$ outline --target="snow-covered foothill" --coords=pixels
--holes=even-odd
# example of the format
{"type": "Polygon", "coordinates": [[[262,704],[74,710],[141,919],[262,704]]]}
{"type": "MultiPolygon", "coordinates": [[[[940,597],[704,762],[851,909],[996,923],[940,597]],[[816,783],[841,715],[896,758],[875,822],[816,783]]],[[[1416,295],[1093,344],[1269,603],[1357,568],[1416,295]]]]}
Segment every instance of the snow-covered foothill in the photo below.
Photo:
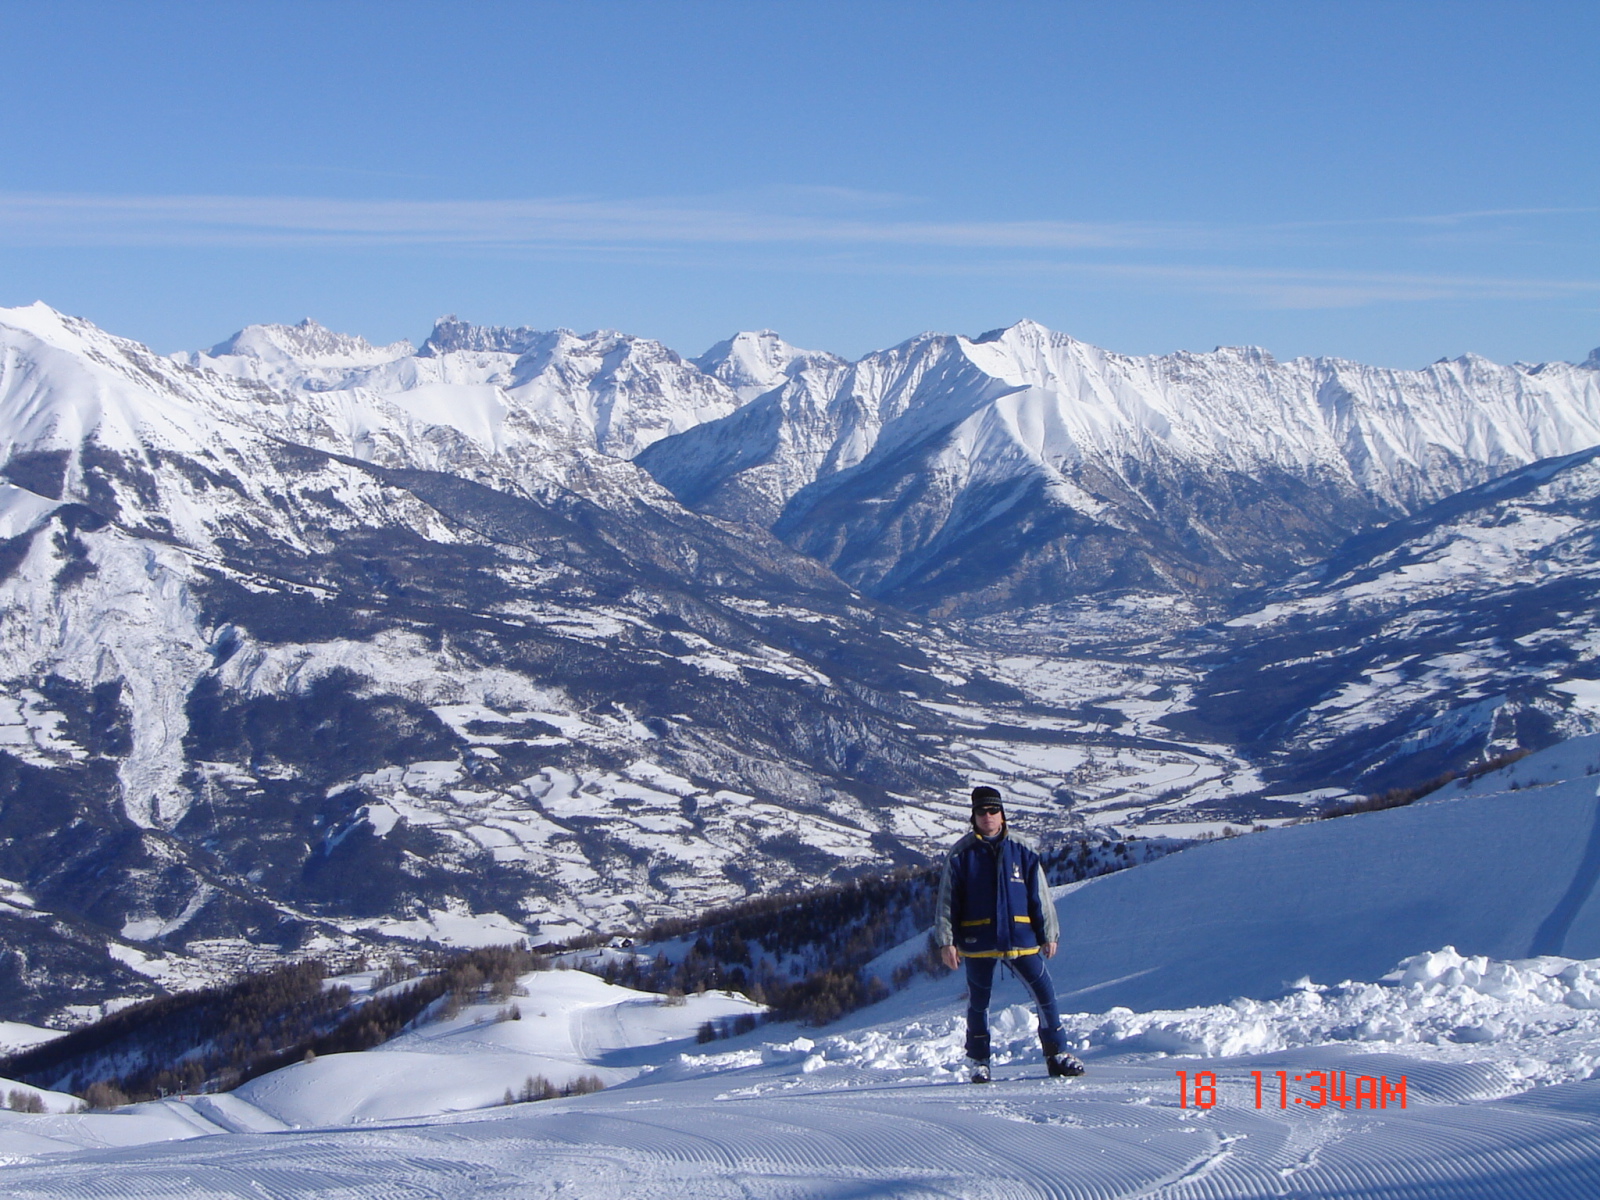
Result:
{"type": "Polygon", "coordinates": [[[1514,471],[1352,539],[1336,555],[1251,601],[1226,623],[1234,651],[1187,699],[1189,712],[1173,725],[1181,731],[1204,729],[1219,740],[1255,741],[1270,722],[1272,751],[1259,765],[1268,776],[1332,777],[1366,793],[1413,785],[1463,764],[1469,754],[1491,759],[1531,742],[1574,737],[1600,729],[1594,679],[1596,569],[1593,512],[1600,493],[1600,445],[1514,471]],[[1259,694],[1275,698],[1270,708],[1252,702],[1259,694]],[[1345,648],[1326,654],[1332,638],[1345,648]]]}
{"type": "MultiPolygon", "coordinates": [[[[40,1158],[47,1163],[75,1150],[94,1154],[214,1135],[228,1131],[231,1126],[213,1121],[188,1104],[172,1101],[151,1102],[108,1112],[84,1112],[74,1097],[67,1097],[59,1107],[52,1103],[45,1114],[0,1111],[0,1170],[9,1170],[12,1165],[40,1158]]],[[[43,1093],[49,1098],[59,1094],[43,1093]]],[[[93,1194],[81,1190],[78,1195],[93,1194]]]]}
{"type": "Polygon", "coordinates": [[[529,1077],[542,1077],[558,1089],[580,1078],[591,1074],[608,1086],[633,1078],[650,1058],[649,1049],[670,1042],[690,1043],[703,1023],[763,1011],[744,997],[718,991],[686,996],[671,1004],[668,998],[613,985],[582,971],[552,970],[522,976],[516,996],[500,1003],[467,1005],[449,1019],[426,1021],[372,1051],[326,1055],[250,1081],[232,1093],[233,1099],[291,1127],[326,1126],[483,1109],[502,1102],[507,1092],[517,1096],[529,1077]]]}
{"type": "Polygon", "coordinates": [[[83,1108],[82,1101],[76,1096],[68,1093],[42,1088],[16,1080],[0,1077],[0,1108],[17,1110],[20,1104],[26,1105],[37,1103],[40,1112],[55,1114],[75,1113],[83,1108]]]}
{"type": "Polygon", "coordinates": [[[9,1054],[41,1044],[63,1035],[65,1031],[32,1025],[27,1023],[7,1020],[0,1022],[0,1054],[9,1054]]]}

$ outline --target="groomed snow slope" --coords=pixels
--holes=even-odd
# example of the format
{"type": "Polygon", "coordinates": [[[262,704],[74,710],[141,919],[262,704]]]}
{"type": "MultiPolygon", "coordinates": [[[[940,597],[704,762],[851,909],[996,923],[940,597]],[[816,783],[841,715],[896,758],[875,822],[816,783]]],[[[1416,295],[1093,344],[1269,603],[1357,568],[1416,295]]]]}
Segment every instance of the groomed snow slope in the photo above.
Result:
{"type": "Polygon", "coordinates": [[[1069,885],[1057,901],[1065,938],[1056,976],[1073,1005],[1146,1008],[1225,1002],[1235,996],[1271,996],[1305,975],[1321,980],[1375,979],[1405,956],[1444,945],[1508,960],[1553,953],[1582,958],[1600,956],[1600,819],[1595,777],[1584,773],[1600,768],[1600,736],[1571,740],[1464,788],[1454,783],[1413,806],[1253,834],[1206,846],[1086,885],[1069,885]]]}
{"type": "Polygon", "coordinates": [[[745,997],[713,992],[686,998],[681,1006],[663,1005],[661,997],[607,984],[595,976],[580,971],[554,971],[525,976],[521,982],[528,995],[513,1002],[521,1015],[517,1020],[494,1020],[495,1006],[470,1006],[450,1020],[432,1023],[390,1041],[374,1052],[330,1055],[250,1081],[233,1096],[291,1126],[318,1126],[482,1109],[500,1103],[508,1088],[515,1094],[529,1076],[542,1076],[558,1088],[587,1073],[610,1085],[632,1078],[637,1068],[604,1064],[646,1047],[693,1038],[701,1023],[761,1011],[745,997]]]}
{"type": "Polygon", "coordinates": [[[1058,902],[1070,938],[1053,971],[1065,990],[1093,986],[1085,920],[1124,921],[1126,974],[1141,961],[1154,969],[1141,986],[1189,1006],[1169,1011],[1076,1012],[1066,1023],[1091,1072],[1072,1082],[1043,1080],[1032,1017],[1009,980],[996,997],[997,1083],[982,1089],[960,1084],[961,995],[955,979],[927,980],[827,1031],[768,1026],[741,1039],[697,1047],[685,1035],[714,995],[674,1010],[578,976],[528,976],[523,1022],[479,1025],[473,1010],[375,1052],[330,1057],[258,1080],[237,1094],[71,1118],[0,1113],[1,1188],[11,1197],[490,1197],[819,1196],[1581,1198],[1600,1188],[1600,960],[1521,956],[1542,943],[1593,955],[1596,924],[1590,902],[1598,738],[1569,742],[1429,803],[1215,844],[1074,889],[1058,902]],[[519,1055],[593,1068],[614,1085],[587,1097],[448,1114],[519,1055]],[[1316,1072],[1341,1071],[1352,1094],[1361,1076],[1406,1082],[1406,1106],[1312,1105],[1316,1072]],[[1315,981],[1207,1007],[1205,995],[1304,964],[1315,981]],[[1177,1072],[1216,1072],[1215,1107],[1179,1106],[1177,1072]],[[1409,947],[1355,983],[1338,984],[1344,963],[1380,959],[1390,943],[1409,947]],[[1463,955],[1429,940],[1448,930],[1468,949],[1507,947],[1515,962],[1463,955]],[[434,1119],[373,1120],[405,1093],[434,1119]],[[1263,1107],[1255,1107],[1253,1071],[1265,1080],[1263,1107]],[[397,1082],[383,1060],[415,1066],[397,1082]],[[1293,1100],[1279,1106],[1277,1071],[1293,1100]]]}

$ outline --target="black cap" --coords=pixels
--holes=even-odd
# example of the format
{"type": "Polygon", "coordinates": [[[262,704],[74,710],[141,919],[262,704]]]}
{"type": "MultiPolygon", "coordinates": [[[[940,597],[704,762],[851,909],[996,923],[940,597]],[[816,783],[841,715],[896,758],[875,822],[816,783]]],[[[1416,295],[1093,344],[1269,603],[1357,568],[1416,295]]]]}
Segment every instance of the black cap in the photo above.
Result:
{"type": "Polygon", "coordinates": [[[974,810],[990,805],[1001,805],[1003,813],[1003,798],[1001,793],[997,788],[987,785],[981,785],[973,789],[971,796],[971,802],[974,810]]]}

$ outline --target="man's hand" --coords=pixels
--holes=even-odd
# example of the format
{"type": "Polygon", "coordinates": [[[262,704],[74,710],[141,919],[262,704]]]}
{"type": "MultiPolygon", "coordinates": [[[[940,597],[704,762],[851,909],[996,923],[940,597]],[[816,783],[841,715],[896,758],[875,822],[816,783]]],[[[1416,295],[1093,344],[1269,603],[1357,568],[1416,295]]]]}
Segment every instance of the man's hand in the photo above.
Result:
{"type": "Polygon", "coordinates": [[[1053,958],[1058,951],[1058,942],[1051,941],[1043,944],[1042,951],[1046,958],[1053,958]]]}
{"type": "Polygon", "coordinates": [[[959,965],[959,954],[953,945],[940,947],[940,959],[949,970],[955,970],[959,965]]]}

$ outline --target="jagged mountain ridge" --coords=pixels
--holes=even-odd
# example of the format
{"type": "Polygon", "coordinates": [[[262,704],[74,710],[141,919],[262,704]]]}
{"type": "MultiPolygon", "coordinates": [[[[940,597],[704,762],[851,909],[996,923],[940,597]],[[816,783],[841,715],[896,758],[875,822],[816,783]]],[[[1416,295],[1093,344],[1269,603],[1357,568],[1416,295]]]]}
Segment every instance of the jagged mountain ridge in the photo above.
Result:
{"type": "Polygon", "coordinates": [[[1384,370],[1332,359],[1277,360],[1252,348],[1138,358],[1110,353],[1025,321],[976,339],[928,334],[850,364],[806,369],[733,414],[650,445],[637,460],[687,504],[718,515],[754,517],[867,592],[910,607],[940,611],[1002,609],[1123,586],[1216,592],[1272,578],[1322,557],[1354,532],[1536,460],[1600,443],[1600,374],[1590,365],[1499,366],[1472,355],[1417,371],[1384,370]]]}
{"type": "MultiPolygon", "coordinates": [[[[660,343],[609,331],[589,333],[472,326],[448,316],[439,322],[418,353],[404,342],[377,351],[356,338],[346,354],[302,355],[290,369],[274,355],[259,357],[254,347],[290,344],[301,326],[253,326],[218,347],[231,353],[192,353],[173,357],[187,365],[243,379],[260,379],[295,394],[329,416],[319,444],[332,451],[396,464],[421,465],[427,458],[457,470],[475,455],[531,490],[584,485],[561,471],[564,458],[630,460],[650,442],[734,411],[739,397],[715,375],[708,375],[660,343]],[[521,455],[537,464],[525,471],[507,470],[506,463],[521,455]]],[[[609,473],[603,491],[636,472],[609,473]]]]}
{"type": "MultiPolygon", "coordinates": [[[[1218,593],[1280,577],[1333,551],[1347,536],[1534,461],[1600,443],[1600,370],[1568,364],[1498,366],[1473,355],[1408,372],[1319,358],[1280,363],[1256,348],[1141,358],[1111,354],[1026,321],[975,339],[929,333],[852,363],[825,353],[795,349],[770,330],[736,335],[689,362],[658,344],[617,334],[479,327],[445,317],[417,355],[402,353],[377,365],[363,342],[344,371],[297,386],[337,390],[365,409],[388,401],[438,429],[450,427],[501,470],[518,449],[499,432],[506,413],[523,417],[557,453],[533,455],[515,479],[533,490],[552,478],[595,494],[613,491],[627,474],[586,467],[564,476],[559,460],[586,452],[635,461],[689,507],[769,529],[861,589],[906,607],[942,612],[998,610],[1127,587],[1218,593]]],[[[240,359],[189,355],[187,361],[255,378],[261,369],[240,359]]],[[[470,453],[421,464],[462,471],[470,453]]],[[[325,448],[367,457],[358,435],[347,448],[324,441],[325,448]]]]}

